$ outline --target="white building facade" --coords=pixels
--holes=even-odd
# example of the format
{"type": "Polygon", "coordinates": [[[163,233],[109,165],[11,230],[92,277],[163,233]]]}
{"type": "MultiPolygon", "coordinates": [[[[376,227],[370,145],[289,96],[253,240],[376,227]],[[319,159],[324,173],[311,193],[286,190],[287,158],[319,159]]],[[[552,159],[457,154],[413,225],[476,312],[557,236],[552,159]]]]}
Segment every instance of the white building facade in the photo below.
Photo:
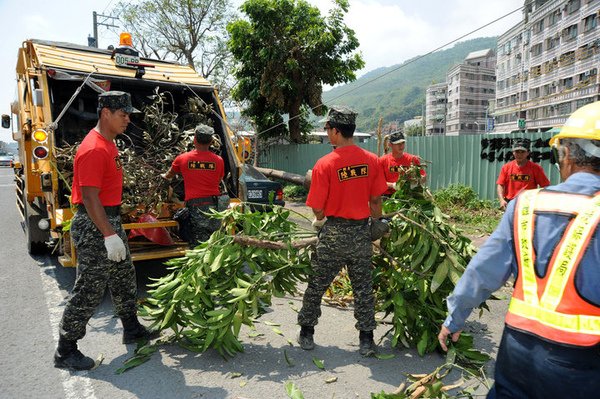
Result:
{"type": "Polygon", "coordinates": [[[497,80],[495,109],[493,113],[495,120],[495,131],[512,131],[517,130],[544,131],[557,126],[561,126],[572,112],[586,104],[600,99],[598,72],[600,65],[600,31],[597,26],[600,15],[600,0],[526,0],[522,21],[499,38],[498,45],[496,74],[497,80]]]}
{"type": "Polygon", "coordinates": [[[446,135],[473,134],[483,133],[487,130],[486,124],[489,100],[495,100],[496,84],[496,54],[491,48],[470,53],[462,64],[457,65],[449,70],[447,77],[447,92],[446,135]]]}
{"type": "Polygon", "coordinates": [[[446,83],[440,83],[428,87],[426,91],[426,104],[425,127],[425,135],[444,135],[446,130],[446,116],[447,94],[448,87],[446,83]]]}

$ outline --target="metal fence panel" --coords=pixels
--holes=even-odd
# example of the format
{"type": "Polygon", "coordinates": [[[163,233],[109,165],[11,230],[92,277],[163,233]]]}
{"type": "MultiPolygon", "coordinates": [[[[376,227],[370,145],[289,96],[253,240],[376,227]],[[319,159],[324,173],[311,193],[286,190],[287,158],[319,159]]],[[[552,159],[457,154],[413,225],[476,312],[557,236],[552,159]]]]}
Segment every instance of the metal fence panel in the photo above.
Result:
{"type": "MultiPolygon", "coordinates": [[[[433,191],[455,184],[461,184],[473,187],[482,199],[494,200],[496,196],[496,180],[501,168],[507,161],[507,156],[511,156],[511,140],[525,137],[531,140],[531,159],[542,166],[552,185],[560,181],[558,170],[551,162],[548,141],[552,133],[540,133],[489,135],[407,137],[406,151],[412,154],[419,155],[427,166],[428,184],[433,191]]],[[[332,150],[330,144],[291,144],[270,146],[260,159],[260,166],[281,170],[302,175],[312,168],[318,159],[332,150]]],[[[377,140],[372,140],[357,145],[377,154],[377,140]]]]}

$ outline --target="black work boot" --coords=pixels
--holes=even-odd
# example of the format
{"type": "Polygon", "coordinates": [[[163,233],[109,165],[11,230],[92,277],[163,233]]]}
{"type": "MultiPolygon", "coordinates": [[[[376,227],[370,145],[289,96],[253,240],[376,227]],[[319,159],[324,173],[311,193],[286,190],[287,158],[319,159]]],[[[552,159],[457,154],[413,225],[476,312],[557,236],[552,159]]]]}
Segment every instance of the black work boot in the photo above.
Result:
{"type": "Polygon", "coordinates": [[[360,331],[359,338],[359,352],[362,356],[367,357],[374,356],[377,352],[377,348],[373,338],[373,331],[360,331]]]}
{"type": "Polygon", "coordinates": [[[314,341],[313,337],[314,333],[314,327],[310,326],[301,326],[300,332],[299,332],[297,340],[303,350],[310,350],[314,349],[314,341]]]}
{"type": "Polygon", "coordinates": [[[75,370],[91,370],[95,365],[95,361],[91,358],[83,355],[77,348],[77,341],[73,340],[67,340],[60,336],[57,349],[54,355],[54,367],[75,370]]]}
{"type": "Polygon", "coordinates": [[[141,340],[150,340],[156,338],[160,336],[160,331],[156,330],[150,330],[145,327],[138,321],[137,316],[129,318],[125,319],[126,318],[121,319],[124,328],[123,335],[122,344],[129,344],[136,343],[141,340]]]}

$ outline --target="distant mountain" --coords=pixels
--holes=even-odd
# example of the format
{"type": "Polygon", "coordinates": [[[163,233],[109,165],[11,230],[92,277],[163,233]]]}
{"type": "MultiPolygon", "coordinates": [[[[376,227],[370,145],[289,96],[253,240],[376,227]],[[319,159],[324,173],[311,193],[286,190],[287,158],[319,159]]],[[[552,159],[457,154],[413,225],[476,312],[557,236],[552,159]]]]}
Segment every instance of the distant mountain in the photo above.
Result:
{"type": "Polygon", "coordinates": [[[323,99],[326,104],[334,104],[347,105],[359,112],[357,130],[367,131],[376,129],[379,118],[382,117],[384,123],[398,120],[402,122],[412,118],[417,115],[422,115],[425,102],[425,89],[431,84],[445,82],[448,70],[455,65],[461,63],[470,52],[490,48],[496,50],[497,42],[496,37],[474,39],[458,43],[449,49],[438,51],[422,58],[416,57],[401,64],[389,67],[381,68],[369,72],[350,84],[337,87],[324,93],[323,99]],[[381,77],[373,82],[369,81],[381,77]]]}

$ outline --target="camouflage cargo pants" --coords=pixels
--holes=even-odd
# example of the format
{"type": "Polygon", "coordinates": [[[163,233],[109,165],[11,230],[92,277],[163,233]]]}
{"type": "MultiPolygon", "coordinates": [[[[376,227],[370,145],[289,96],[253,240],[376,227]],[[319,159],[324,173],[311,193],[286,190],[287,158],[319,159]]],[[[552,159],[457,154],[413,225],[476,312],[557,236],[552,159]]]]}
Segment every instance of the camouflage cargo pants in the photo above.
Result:
{"type": "Polygon", "coordinates": [[[67,302],[60,324],[60,336],[69,340],[78,340],[84,337],[87,323],[102,300],[107,286],[111,294],[116,314],[119,318],[128,318],[136,316],[137,311],[136,298],[137,290],[135,270],[130,257],[126,234],[121,225],[120,216],[108,216],[109,222],[125,243],[127,250],[127,258],[119,263],[108,260],[103,236],[86,213],[77,212],[72,220],[71,227],[71,235],[78,255],[78,268],[75,283],[67,302]]]}
{"type": "Polygon", "coordinates": [[[191,230],[190,248],[193,248],[209,239],[213,232],[219,229],[221,221],[218,219],[214,219],[207,216],[205,213],[216,207],[212,205],[202,205],[200,206],[189,206],[191,230]]]}
{"type": "Polygon", "coordinates": [[[310,277],[308,285],[303,298],[303,305],[298,317],[298,324],[302,326],[315,326],[321,314],[320,304],[323,295],[343,266],[347,267],[354,295],[354,316],[357,321],[356,328],[361,331],[371,331],[376,328],[372,279],[372,268],[371,264],[372,250],[369,227],[366,221],[362,224],[350,223],[328,219],[319,234],[319,239],[311,263],[314,274],[310,277]]]}

